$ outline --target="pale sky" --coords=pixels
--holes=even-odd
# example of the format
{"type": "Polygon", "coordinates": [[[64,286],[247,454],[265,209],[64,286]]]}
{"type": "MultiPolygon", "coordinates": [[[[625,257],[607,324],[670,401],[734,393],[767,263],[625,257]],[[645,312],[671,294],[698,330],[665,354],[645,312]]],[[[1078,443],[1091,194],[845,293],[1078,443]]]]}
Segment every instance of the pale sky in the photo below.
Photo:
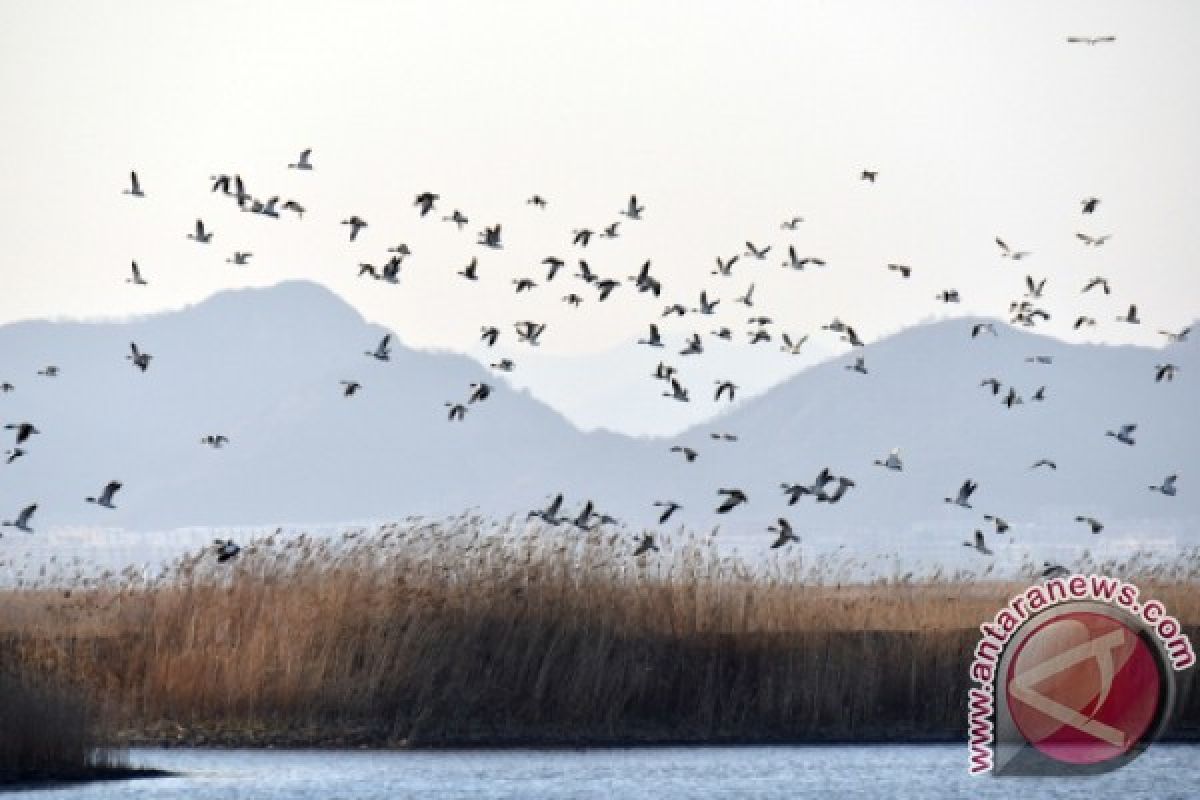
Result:
{"type": "Polygon", "coordinates": [[[1200,315],[1200,288],[1192,242],[1198,219],[1200,4],[1193,2],[866,2],[76,3],[0,1],[0,187],[0,323],[37,318],[110,318],[181,307],[224,289],[303,278],[324,284],[408,344],[518,360],[512,379],[586,427],[601,425],[629,432],[669,431],[712,414],[711,378],[731,377],[752,395],[818,358],[847,349],[819,327],[837,314],[868,340],[943,313],[1002,316],[1023,291],[1025,274],[1048,278],[1042,304],[1055,318],[1038,329],[1072,340],[1160,343],[1159,329],[1178,329],[1200,315]],[[668,302],[695,306],[701,287],[722,299],[717,318],[688,317],[663,326],[671,362],[686,336],[729,324],[739,345],[711,350],[691,376],[705,402],[670,403],[647,376],[661,354],[633,348],[668,302]],[[602,276],[624,279],[649,258],[666,291],[658,302],[624,284],[607,303],[567,274],[529,294],[514,295],[512,277],[545,278],[538,262],[547,255],[586,259],[602,276]],[[302,221],[241,214],[231,200],[209,192],[210,174],[243,174],[251,194],[297,199],[309,209],[302,221]],[[745,346],[746,318],[761,312],[794,334],[812,333],[807,357],[745,346]],[[573,248],[571,230],[613,223],[631,192],[646,204],[645,220],[621,222],[621,238],[573,248]],[[357,278],[359,262],[381,264],[400,241],[412,247],[399,287],[357,278]],[[746,240],[774,246],[766,262],[741,258],[730,279],[711,276],[715,257],[744,252],[746,240]],[[526,318],[549,324],[539,353],[513,344],[512,322],[526,318]],[[788,244],[830,266],[797,273],[780,267],[788,244]],[[478,230],[502,222],[506,247],[497,253],[475,245],[478,230]],[[509,344],[489,353],[477,343],[481,323],[500,326],[509,344]],[[422,221],[411,203],[425,189],[441,194],[437,213],[422,221]],[[1018,263],[999,257],[995,235],[1034,255],[1018,263]],[[207,247],[184,238],[199,216],[215,234],[207,247]],[[1113,296],[1079,293],[1093,274],[1110,278],[1113,296]],[[370,223],[353,244],[339,221],[353,213],[370,223]],[[473,285],[453,274],[477,254],[481,280],[473,285]],[[130,168],[139,171],[147,197],[124,197],[130,168]],[[1067,44],[1066,35],[1117,35],[1112,44],[1067,44]],[[286,169],[304,148],[312,148],[313,172],[286,169]],[[129,261],[138,260],[150,286],[127,285],[129,261]],[[1131,302],[1139,306],[1140,327],[1113,321],[1131,302]],[[471,219],[465,232],[440,219],[458,207],[471,219]],[[1096,317],[1098,326],[1081,334],[1069,327],[1080,313],[1096,317]],[[933,299],[943,289],[958,289],[964,302],[950,307],[933,299]],[[1075,233],[1113,236],[1103,247],[1084,247],[1075,233]],[[1095,215],[1083,216],[1078,203],[1089,194],[1102,198],[1095,215]],[[884,268],[891,261],[915,268],[907,283],[884,268]],[[255,253],[247,267],[224,262],[237,249],[255,253]],[[754,310],[732,302],[755,282],[754,310]],[[524,203],[535,192],[550,201],[543,212],[524,203]],[[585,296],[579,310],[560,302],[569,291],[585,296]],[[806,218],[795,233],[779,227],[794,214],[806,218]],[[862,169],[879,170],[875,185],[858,180],[862,169]]]}

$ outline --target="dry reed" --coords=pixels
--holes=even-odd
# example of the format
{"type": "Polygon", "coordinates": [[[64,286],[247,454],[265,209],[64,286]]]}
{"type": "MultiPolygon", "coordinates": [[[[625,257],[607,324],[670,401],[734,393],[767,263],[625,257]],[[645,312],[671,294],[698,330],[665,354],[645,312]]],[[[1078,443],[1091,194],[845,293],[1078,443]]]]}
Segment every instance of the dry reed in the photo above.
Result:
{"type": "MultiPolygon", "coordinates": [[[[962,573],[850,582],[854,564],[825,558],[808,564],[788,552],[754,564],[719,552],[712,540],[680,534],[659,553],[632,559],[633,539],[626,534],[548,530],[461,517],[447,522],[393,526],[334,539],[270,537],[251,544],[237,561],[219,567],[211,553],[196,554],[152,581],[132,571],[69,588],[37,588],[1,593],[0,645],[19,661],[80,681],[116,705],[129,729],[149,738],[236,744],[483,744],[945,739],[962,735],[968,659],[979,626],[1025,583],[981,581],[962,573]]],[[[1136,580],[1189,626],[1200,620],[1196,586],[1200,561],[1194,555],[1177,565],[1152,567],[1137,556],[1123,564],[1083,565],[1136,580]]],[[[1184,722],[1200,720],[1188,683],[1184,722]]]]}

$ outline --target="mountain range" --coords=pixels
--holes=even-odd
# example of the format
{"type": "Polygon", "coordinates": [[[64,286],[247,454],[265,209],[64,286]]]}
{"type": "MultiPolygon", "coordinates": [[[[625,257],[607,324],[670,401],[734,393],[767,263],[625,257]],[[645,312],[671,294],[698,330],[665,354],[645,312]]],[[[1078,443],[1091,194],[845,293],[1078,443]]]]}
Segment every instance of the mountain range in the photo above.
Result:
{"type": "MultiPolygon", "coordinates": [[[[978,528],[991,533],[984,512],[1004,517],[1025,542],[1075,550],[1098,542],[1074,516],[1087,515],[1105,522],[1102,537],[1134,547],[1175,548],[1196,541],[1200,491],[1190,484],[1199,444],[1196,346],[1190,340],[1157,348],[1068,343],[992,320],[996,332],[970,336],[975,318],[924,323],[818,364],[674,437],[653,438],[580,430],[552,408],[468,356],[407,348],[394,337],[390,361],[368,357],[386,331],[365,321],[353,308],[319,284],[293,281],[267,288],[224,291],[186,309],[118,322],[33,321],[0,326],[0,378],[15,388],[0,395],[0,421],[34,423],[40,432],[21,445],[26,453],[0,469],[0,517],[12,520],[20,508],[37,501],[34,531],[88,527],[148,532],[195,526],[218,527],[335,525],[454,514],[470,509],[496,517],[525,514],[561,491],[571,514],[588,499],[635,530],[657,526],[656,500],[674,500],[684,506],[665,526],[711,531],[747,546],[770,543],[764,527],[782,515],[810,542],[924,550],[962,557],[958,543],[978,528]],[[789,507],[780,483],[811,483],[823,466],[855,481],[839,503],[820,503],[808,496],[789,507]],[[494,387],[486,401],[470,404],[463,421],[449,421],[445,403],[465,403],[474,383],[494,387]],[[719,487],[743,488],[750,501],[727,514],[715,514],[719,487]],[[123,483],[112,510],[83,501],[114,478],[123,483]],[[979,483],[969,510],[944,502],[968,478],[979,483]],[[154,357],[144,373],[127,360],[131,341],[154,357]],[[1179,495],[1170,498],[1147,487],[1177,472],[1179,495]],[[1175,380],[1155,382],[1155,366],[1167,362],[1180,366],[1175,380]],[[1105,434],[1136,422],[1133,447],[1105,434]],[[878,466],[892,448],[899,448],[901,472],[878,466]],[[691,464],[669,448],[678,444],[698,451],[691,464]],[[200,443],[209,434],[229,437],[219,450],[200,443]],[[360,381],[362,390],[343,397],[341,380],[360,381]],[[1011,386],[1023,400],[1009,408],[1001,402],[1011,386]],[[980,382],[993,376],[1003,385],[998,395],[980,382]],[[865,359],[866,374],[848,368],[859,354],[865,359]],[[37,374],[50,364],[59,368],[55,378],[37,374]],[[1058,468],[1031,466],[1045,457],[1058,468]],[[728,431],[737,441],[710,438],[728,431]]],[[[710,386],[695,386],[690,403],[713,403],[710,386]]],[[[0,547],[21,535],[6,527],[0,547]]],[[[647,393],[663,391],[647,376],[647,393]]]]}

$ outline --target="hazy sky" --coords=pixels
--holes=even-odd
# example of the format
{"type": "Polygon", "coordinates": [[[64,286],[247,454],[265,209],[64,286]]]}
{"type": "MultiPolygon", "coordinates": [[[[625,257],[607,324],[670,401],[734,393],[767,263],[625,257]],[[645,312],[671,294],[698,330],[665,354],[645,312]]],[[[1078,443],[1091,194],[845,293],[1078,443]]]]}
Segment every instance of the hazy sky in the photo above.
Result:
{"type": "Polygon", "coordinates": [[[753,394],[816,358],[847,349],[819,327],[838,314],[868,339],[944,313],[1002,316],[1023,291],[1025,274],[1048,278],[1043,304],[1055,317],[1041,329],[1071,339],[1159,343],[1158,329],[1182,327],[1200,314],[1193,236],[1200,210],[1197,170],[1200,3],[1181,2],[321,3],[4,2],[0,2],[0,100],[2,104],[0,322],[43,317],[111,317],[181,307],[223,289],[305,277],[331,287],[373,321],[395,328],[407,344],[467,351],[486,361],[507,353],[519,362],[513,379],[584,425],[663,432],[712,413],[711,379],[729,376],[753,394]],[[703,366],[683,362],[704,402],[670,403],[646,377],[660,355],[632,345],[668,301],[695,307],[701,287],[722,299],[717,318],[690,317],[664,325],[672,361],[685,336],[729,324],[739,344],[711,343],[703,366]],[[529,294],[514,295],[512,277],[545,278],[538,261],[548,255],[586,259],[601,276],[625,279],[648,257],[666,292],[658,302],[624,284],[607,303],[567,274],[529,294]],[[247,215],[208,188],[210,174],[240,172],[253,194],[297,199],[309,209],[303,220],[247,215]],[[806,358],[745,345],[747,316],[773,316],[778,328],[813,335],[806,358]],[[643,222],[622,222],[620,239],[572,247],[571,229],[610,224],[632,191],[647,205],[643,222]],[[382,263],[400,241],[412,247],[399,287],[357,278],[359,262],[382,263]],[[740,260],[731,279],[710,276],[715,256],[742,253],[747,240],[774,246],[767,261],[740,260]],[[549,323],[538,354],[512,344],[512,322],[525,318],[549,323]],[[780,267],[787,244],[830,265],[797,273],[780,267]],[[506,247],[497,253],[475,245],[478,230],[502,222],[506,247]],[[477,341],[481,324],[500,325],[509,343],[487,353],[477,341]],[[442,195],[437,214],[419,220],[412,197],[425,189],[442,195]],[[1080,295],[1085,280],[1098,273],[1112,280],[1113,296],[1080,295]],[[996,235],[1034,254],[1018,264],[998,257],[996,235]],[[148,197],[138,201],[122,195],[130,168],[139,170],[148,197]],[[184,238],[199,216],[216,235],[207,247],[184,238]],[[1069,35],[1116,34],[1117,42],[1092,47],[1064,42],[1069,35]],[[352,213],[370,222],[353,245],[340,221],[352,213]],[[481,281],[471,284],[453,274],[477,254],[481,281]],[[303,148],[313,148],[313,172],[286,169],[303,148]],[[1130,302],[1139,304],[1141,327],[1114,322],[1130,302]],[[440,218],[457,207],[472,220],[462,233],[440,218]],[[151,285],[127,285],[129,260],[137,259],[151,285]],[[1075,233],[1113,234],[1102,248],[1084,247],[1075,233]],[[951,287],[962,293],[960,306],[942,305],[933,295],[951,287]],[[1089,194],[1103,199],[1094,216],[1083,216],[1078,203],[1089,194]],[[910,282],[884,269],[888,261],[913,265],[910,282]],[[1069,327],[1080,313],[1100,323],[1080,335],[1069,327]],[[235,249],[255,253],[245,268],[224,262],[235,249]],[[755,282],[755,308],[733,304],[755,282]],[[551,203],[543,212],[524,202],[535,191],[551,203]],[[560,302],[572,290],[586,299],[578,310],[560,302]],[[779,229],[794,214],[806,219],[796,232],[779,229]],[[879,170],[875,185],[858,180],[862,169],[879,170]]]}

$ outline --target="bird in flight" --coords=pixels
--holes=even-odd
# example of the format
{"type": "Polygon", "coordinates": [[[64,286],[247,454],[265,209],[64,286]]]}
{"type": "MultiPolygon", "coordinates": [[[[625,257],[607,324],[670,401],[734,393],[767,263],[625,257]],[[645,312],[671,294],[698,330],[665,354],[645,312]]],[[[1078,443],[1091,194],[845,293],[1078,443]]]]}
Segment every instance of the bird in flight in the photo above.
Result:
{"type": "Polygon", "coordinates": [[[1025,279],[1027,290],[1025,296],[1033,299],[1042,297],[1045,284],[1047,279],[1044,278],[1040,281],[1035,281],[1032,276],[1026,275],[1025,279]]]}
{"type": "Polygon", "coordinates": [[[374,358],[380,361],[388,361],[390,358],[390,346],[391,334],[385,334],[374,351],[364,351],[364,354],[374,358]]]}
{"type": "Polygon", "coordinates": [[[1057,470],[1057,465],[1053,460],[1042,458],[1031,465],[1030,469],[1036,469],[1044,466],[1053,470],[1057,470]]]}
{"type": "Polygon", "coordinates": [[[86,497],[86,502],[109,508],[115,508],[113,502],[113,498],[116,492],[121,489],[123,484],[119,481],[113,480],[106,484],[104,488],[98,497],[86,497]]]}
{"type": "Polygon", "coordinates": [[[477,270],[478,264],[478,258],[474,256],[469,264],[457,273],[469,280],[478,280],[477,270]]]}
{"type": "Polygon", "coordinates": [[[1009,258],[1013,260],[1020,260],[1032,254],[1030,251],[1012,250],[1006,242],[999,237],[995,237],[995,241],[1001,251],[1002,257],[1009,258]]]}
{"type": "Polygon", "coordinates": [[[36,511],[38,507],[37,502],[22,509],[19,513],[15,521],[5,521],[1,524],[5,527],[14,527],[26,533],[32,533],[33,529],[29,525],[32,516],[36,511]]]}
{"type": "Polygon", "coordinates": [[[760,260],[764,260],[771,249],[772,249],[770,245],[760,249],[751,242],[747,241],[745,242],[747,249],[745,255],[760,260]]]}
{"type": "Polygon", "coordinates": [[[1140,320],[1137,315],[1137,307],[1135,304],[1131,304],[1126,314],[1116,317],[1116,321],[1129,323],[1130,324],[1140,324],[1140,320]]]}
{"type": "Polygon", "coordinates": [[[677,445],[670,448],[670,452],[677,452],[682,454],[688,463],[694,462],[698,454],[693,448],[677,445]]]}
{"type": "Polygon", "coordinates": [[[735,392],[738,386],[731,381],[725,380],[716,380],[717,387],[713,401],[719,401],[723,393],[727,393],[729,401],[733,403],[735,392]]]}
{"type": "Polygon", "coordinates": [[[670,517],[683,506],[673,501],[655,501],[653,505],[664,509],[657,520],[659,525],[665,524],[670,517]]]}
{"type": "Polygon", "coordinates": [[[800,354],[802,345],[809,339],[808,334],[801,336],[795,340],[786,332],[781,335],[782,344],[780,350],[789,354],[796,355],[800,354]]]}
{"type": "Polygon", "coordinates": [[[497,224],[493,226],[485,227],[484,231],[478,234],[478,239],[477,243],[494,249],[502,249],[501,234],[501,225],[497,224]]]}
{"type": "Polygon", "coordinates": [[[1109,43],[1115,41],[1117,37],[1110,35],[1092,37],[1080,36],[1068,36],[1065,40],[1069,43],[1083,43],[1092,46],[1101,43],[1109,43]]]}
{"type": "Polygon", "coordinates": [[[777,534],[775,541],[770,545],[771,549],[777,549],[786,545],[791,542],[799,543],[800,539],[794,532],[791,525],[786,518],[779,517],[775,525],[768,526],[768,531],[777,534]]]}
{"type": "Polygon", "coordinates": [[[795,216],[782,222],[781,229],[792,230],[796,230],[800,223],[804,222],[804,218],[799,216],[795,216]]]}
{"type": "Polygon", "coordinates": [[[415,200],[413,205],[420,207],[420,216],[424,217],[433,210],[436,202],[441,197],[437,194],[429,192],[422,192],[416,196],[415,200]]]}
{"type": "Polygon", "coordinates": [[[1075,236],[1086,246],[1090,246],[1097,247],[1103,245],[1107,240],[1111,238],[1111,234],[1108,234],[1094,237],[1083,233],[1076,233],[1075,236]]]}
{"type": "Polygon", "coordinates": [[[642,219],[642,213],[644,210],[644,206],[638,204],[636,195],[631,195],[625,208],[620,211],[621,214],[633,220],[638,220],[642,219]]]}
{"type": "Polygon", "coordinates": [[[669,379],[671,388],[671,391],[661,393],[665,396],[681,402],[689,402],[688,390],[680,384],[678,380],[673,377],[669,379]]]}
{"type": "Polygon", "coordinates": [[[1186,341],[1191,329],[1190,325],[1177,332],[1167,331],[1159,331],[1160,334],[1167,337],[1167,343],[1177,343],[1186,341]]]}
{"type": "Polygon", "coordinates": [[[1093,213],[1100,202],[1099,198],[1092,196],[1081,199],[1082,213],[1089,214],[1093,213]]]}
{"type": "Polygon", "coordinates": [[[983,532],[977,529],[974,533],[974,539],[962,542],[964,546],[972,548],[984,555],[993,555],[993,551],[987,547],[983,532]]]}
{"type": "Polygon", "coordinates": [[[1111,431],[1106,431],[1106,436],[1114,437],[1117,441],[1131,446],[1135,444],[1135,440],[1132,437],[1133,432],[1137,429],[1137,424],[1123,424],[1117,432],[1111,431]]]}
{"type": "Polygon", "coordinates": [[[1087,283],[1080,293],[1085,293],[1098,286],[1102,288],[1105,295],[1112,293],[1107,279],[1099,276],[1096,276],[1087,283]]]}
{"type": "Polygon", "coordinates": [[[130,187],[124,190],[123,193],[124,194],[136,197],[145,197],[144,193],[141,187],[137,172],[135,171],[131,171],[130,176],[130,187]]]}
{"type": "Polygon", "coordinates": [[[860,180],[875,183],[879,172],[871,170],[863,170],[860,176],[860,180]]]}
{"type": "Polygon", "coordinates": [[[882,466],[890,470],[897,471],[901,471],[903,467],[898,448],[893,448],[885,460],[874,460],[874,465],[882,466]]]}
{"type": "Polygon", "coordinates": [[[1087,524],[1092,534],[1098,534],[1103,530],[1104,526],[1101,522],[1093,517],[1080,515],[1075,517],[1076,522],[1083,522],[1087,524]]]}
{"type": "Polygon", "coordinates": [[[4,451],[6,456],[7,454],[6,464],[11,464],[18,458],[24,455],[26,451],[19,447],[14,447],[13,449],[4,451]]]}
{"type": "Polygon", "coordinates": [[[907,279],[911,276],[912,268],[908,265],[889,263],[887,266],[888,270],[899,272],[902,277],[907,279]]]}
{"type": "Polygon", "coordinates": [[[1172,474],[1167,476],[1160,485],[1152,485],[1148,487],[1151,491],[1156,491],[1166,496],[1176,496],[1176,488],[1175,483],[1177,479],[1177,474],[1172,474]]]}
{"type": "Polygon", "coordinates": [[[447,416],[447,419],[452,421],[456,419],[462,421],[465,417],[467,410],[466,406],[460,403],[447,402],[443,404],[450,409],[447,416]]]}
{"type": "Polygon", "coordinates": [[[653,534],[647,532],[642,535],[641,540],[633,552],[633,557],[638,557],[650,551],[659,551],[659,548],[655,541],[653,534]]]}
{"type": "Polygon", "coordinates": [[[726,260],[719,256],[716,259],[717,269],[713,270],[711,274],[725,276],[731,276],[733,267],[740,257],[739,255],[735,255],[726,260]]]}
{"type": "Polygon", "coordinates": [[[13,423],[4,425],[6,429],[15,430],[15,444],[19,445],[28,440],[31,435],[40,434],[40,432],[32,423],[24,422],[19,423],[13,423]]]}
{"type": "Polygon", "coordinates": [[[558,525],[566,520],[559,516],[563,501],[563,496],[560,492],[550,501],[545,509],[535,509],[528,512],[527,519],[540,518],[545,522],[552,525],[558,525]]]}
{"type": "Polygon", "coordinates": [[[546,328],[546,324],[539,324],[532,321],[523,321],[514,323],[519,342],[527,342],[532,346],[537,346],[539,343],[539,338],[546,328]]]}
{"type": "Polygon", "coordinates": [[[637,344],[655,347],[662,347],[663,343],[661,339],[658,326],[652,322],[649,326],[649,334],[647,338],[637,340],[637,344]]]}
{"type": "Polygon", "coordinates": [[[132,342],[130,345],[132,353],[125,357],[131,361],[134,366],[144,373],[148,369],[152,357],[150,354],[140,351],[136,343],[132,342]]]}
{"type": "Polygon", "coordinates": [[[211,434],[204,437],[200,440],[201,443],[209,446],[214,449],[218,449],[229,442],[229,438],[222,434],[211,435],[211,434]]]}
{"type": "Polygon", "coordinates": [[[306,149],[301,152],[297,162],[288,164],[288,168],[300,170],[312,170],[312,165],[309,159],[312,151],[311,149],[306,149]]]}
{"type": "Polygon", "coordinates": [[[187,238],[191,239],[199,243],[210,243],[213,234],[206,231],[204,223],[201,219],[197,219],[194,232],[187,235],[187,238]]]}
{"type": "Polygon", "coordinates": [[[967,478],[963,483],[959,489],[956,497],[952,498],[948,497],[944,498],[944,502],[954,504],[969,509],[974,507],[969,504],[969,499],[974,492],[978,488],[978,484],[967,478]]]}
{"type": "Polygon", "coordinates": [[[339,382],[343,387],[343,396],[348,397],[353,396],[357,391],[361,389],[361,385],[359,382],[350,380],[343,380],[339,382]]]}
{"type": "Polygon", "coordinates": [[[865,360],[863,356],[857,356],[854,364],[850,365],[851,364],[844,365],[844,369],[857,372],[861,374],[868,374],[868,370],[865,365],[865,360]]]}
{"type": "Polygon", "coordinates": [[[241,552],[242,548],[231,539],[228,540],[214,539],[214,550],[217,556],[217,560],[219,564],[226,563],[236,557],[241,552]]]}
{"type": "Polygon", "coordinates": [[[994,336],[998,336],[993,323],[986,323],[977,323],[972,326],[971,337],[976,338],[981,333],[985,331],[989,332],[994,336]]]}
{"type": "Polygon", "coordinates": [[[351,242],[355,241],[357,236],[361,229],[368,226],[368,223],[357,215],[353,215],[347,219],[341,221],[341,224],[351,226],[349,239],[351,242]]]}
{"type": "Polygon", "coordinates": [[[542,196],[535,194],[526,200],[526,204],[532,205],[543,210],[547,207],[547,202],[542,196]]]}
{"type": "Polygon", "coordinates": [[[131,277],[127,278],[125,282],[137,285],[147,285],[147,281],[142,276],[136,260],[131,263],[131,277]]]}
{"type": "Polygon", "coordinates": [[[983,518],[993,522],[996,534],[1003,534],[1009,531],[1011,526],[1008,522],[999,516],[984,513],[983,518]]]}
{"type": "Polygon", "coordinates": [[[741,490],[736,488],[730,489],[718,489],[718,493],[726,498],[716,509],[717,513],[727,513],[742,504],[748,502],[748,496],[741,490]]]}
{"type": "Polygon", "coordinates": [[[1173,379],[1180,368],[1178,365],[1168,363],[1155,366],[1155,378],[1156,382],[1160,382],[1165,379],[1169,382],[1174,380],[1173,379]]]}

